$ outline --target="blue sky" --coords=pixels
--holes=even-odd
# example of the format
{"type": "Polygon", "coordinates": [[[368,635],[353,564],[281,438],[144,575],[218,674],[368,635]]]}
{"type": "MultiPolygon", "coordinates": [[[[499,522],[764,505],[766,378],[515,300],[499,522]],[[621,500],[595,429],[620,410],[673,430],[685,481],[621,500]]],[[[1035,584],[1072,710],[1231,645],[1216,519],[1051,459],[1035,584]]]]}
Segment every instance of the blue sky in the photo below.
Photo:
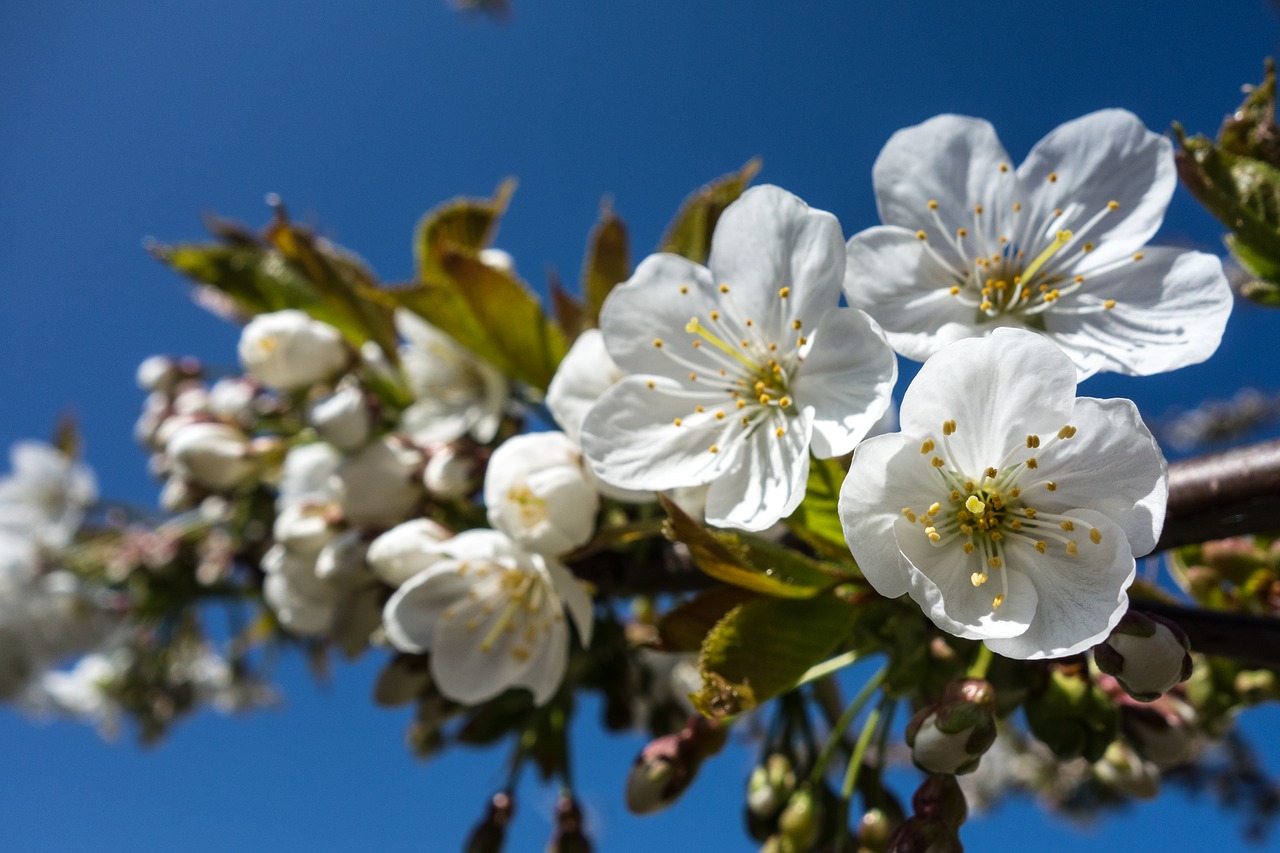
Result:
{"type": "MultiPolygon", "coordinates": [[[[642,4],[519,0],[506,27],[449,12],[444,0],[178,3],[144,0],[99,4],[44,0],[0,5],[0,388],[0,444],[47,434],[60,412],[76,411],[107,494],[150,504],[156,492],[130,434],[141,396],[132,385],[136,363],[153,352],[190,353],[216,364],[233,364],[237,331],[191,306],[184,285],[143,253],[142,240],[199,238],[205,212],[263,223],[265,192],[280,192],[296,216],[364,256],[386,281],[412,274],[411,234],[419,215],[454,194],[486,194],[507,174],[521,181],[498,240],[537,287],[549,266],[575,281],[587,232],[605,193],[630,225],[637,256],[654,244],[682,196],[701,183],[760,155],[762,176],[837,214],[848,234],[876,223],[869,167],[891,132],[944,111],[990,118],[1015,158],[1061,121],[1105,106],[1130,108],[1157,132],[1179,119],[1191,130],[1212,132],[1276,46],[1277,18],[1264,0],[1033,3],[657,0],[642,4]]],[[[376,661],[339,670],[331,690],[317,691],[297,666],[285,667],[288,708],[249,719],[196,718],[156,751],[100,745],[91,732],[62,724],[38,729],[0,712],[5,845],[26,850],[184,848],[342,849],[368,841],[417,844],[460,839],[500,777],[500,756],[468,753],[420,766],[400,746],[405,714],[371,709],[367,696],[376,661]]],[[[640,822],[618,806],[621,778],[639,739],[599,739],[587,706],[580,772],[604,849],[637,850],[696,835],[703,850],[743,848],[737,804],[750,754],[740,749],[723,756],[676,811],[640,822]]],[[[1034,835],[1045,851],[1124,842],[1234,845],[1235,837],[1210,808],[1171,796],[1083,837],[1020,807],[965,831],[974,850],[1034,835]]],[[[1094,396],[1131,396],[1148,415],[1251,383],[1278,390],[1264,372],[1280,316],[1241,305],[1218,355],[1207,364],[1155,379],[1096,377],[1082,390],[1094,396]]],[[[1159,239],[1217,252],[1220,229],[1180,192],[1159,239]]],[[[551,801],[531,787],[521,803],[519,850],[541,845],[551,801]]],[[[1247,728],[1264,741],[1280,719],[1268,710],[1246,716],[1247,728]]],[[[1280,750],[1271,746],[1268,766],[1280,771],[1280,750]]]]}

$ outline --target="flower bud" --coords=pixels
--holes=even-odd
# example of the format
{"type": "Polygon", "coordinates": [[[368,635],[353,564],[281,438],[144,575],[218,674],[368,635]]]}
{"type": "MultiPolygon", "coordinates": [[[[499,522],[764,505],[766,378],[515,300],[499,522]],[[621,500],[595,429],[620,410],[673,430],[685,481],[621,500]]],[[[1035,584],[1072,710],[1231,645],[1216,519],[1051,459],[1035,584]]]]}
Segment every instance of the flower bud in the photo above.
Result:
{"type": "Polygon", "coordinates": [[[139,366],[136,373],[136,380],[139,388],[146,391],[168,393],[181,376],[181,372],[176,361],[166,356],[155,355],[145,359],[139,366]]]}
{"type": "Polygon", "coordinates": [[[372,415],[362,389],[351,384],[313,405],[308,413],[308,420],[322,439],[345,452],[355,452],[368,442],[372,426],[372,415]]]}
{"type": "Polygon", "coordinates": [[[325,441],[292,446],[287,453],[281,466],[277,488],[279,493],[277,505],[282,507],[305,502],[321,504],[336,500],[339,484],[334,475],[342,461],[340,454],[325,441]]]}
{"type": "Polygon", "coordinates": [[[594,532],[599,497],[583,465],[580,451],[563,432],[543,432],[515,436],[496,449],[491,457],[485,477],[484,496],[490,524],[530,550],[552,556],[563,554],[587,542],[594,532]]]}
{"type": "Polygon", "coordinates": [[[366,545],[359,530],[347,530],[334,537],[324,546],[316,557],[315,574],[320,579],[342,589],[363,577],[366,563],[366,545]]]}
{"type": "Polygon", "coordinates": [[[860,850],[875,853],[885,850],[890,837],[892,828],[889,817],[882,809],[872,808],[863,815],[859,822],[858,834],[857,838],[860,850]]]}
{"type": "Polygon", "coordinates": [[[1129,695],[1141,701],[1153,701],[1177,684],[1189,678],[1192,671],[1189,640],[1179,626],[1158,617],[1129,610],[1121,620],[1108,639],[1094,648],[1094,658],[1100,670],[1114,677],[1129,695]]]}
{"type": "Polygon", "coordinates": [[[1118,740],[1109,746],[1101,759],[1093,765],[1095,776],[1104,784],[1120,793],[1136,799],[1151,799],[1158,795],[1160,788],[1160,772],[1154,763],[1145,760],[1127,744],[1118,740]]]}
{"type": "Polygon", "coordinates": [[[450,445],[442,445],[430,453],[424,470],[423,481],[428,492],[435,497],[450,500],[461,499],[471,492],[475,485],[475,461],[470,455],[462,453],[450,445]]]}
{"type": "Polygon", "coordinates": [[[1068,759],[1082,756],[1091,762],[1099,759],[1118,732],[1119,715],[1114,701],[1097,685],[1075,667],[1054,666],[1042,689],[1029,695],[1023,707],[1031,733],[1041,741],[1060,759],[1068,759]]]}
{"type": "Polygon", "coordinates": [[[208,412],[218,418],[251,426],[254,416],[253,404],[259,390],[257,383],[242,377],[220,378],[209,390],[205,405],[208,412]]]}
{"type": "Polygon", "coordinates": [[[746,799],[748,810],[757,817],[768,819],[775,817],[788,801],[796,789],[796,775],[789,759],[781,753],[771,753],[764,763],[754,768],[749,778],[746,799]]]}
{"type": "Polygon", "coordinates": [[[1203,745],[1203,738],[1196,728],[1196,710],[1189,704],[1167,696],[1156,702],[1146,705],[1127,705],[1122,708],[1122,724],[1126,739],[1134,746],[1142,757],[1155,763],[1157,767],[1168,768],[1183,764],[1190,760],[1203,745]]]}
{"type": "Polygon", "coordinates": [[[238,347],[240,361],[246,372],[265,385],[282,390],[292,390],[322,381],[345,367],[350,357],[340,332],[328,324],[314,320],[304,312],[290,309],[257,316],[243,329],[238,347]]]}
{"type": "Polygon", "coordinates": [[[996,735],[994,716],[994,692],[987,682],[977,679],[964,679],[950,683],[940,704],[921,709],[908,724],[906,738],[915,764],[926,772],[946,774],[967,773],[977,768],[980,758],[993,743],[996,735]]]}
{"type": "Polygon", "coordinates": [[[173,477],[167,480],[161,490],[159,501],[161,508],[170,513],[180,513],[194,508],[198,504],[203,491],[187,481],[177,477],[173,477]]]}
{"type": "Polygon", "coordinates": [[[371,444],[340,463],[335,475],[341,484],[339,501],[346,519],[353,525],[374,527],[395,525],[410,515],[422,497],[418,468],[422,461],[420,452],[393,439],[385,438],[371,444]]]}
{"type": "Polygon", "coordinates": [[[552,838],[548,841],[547,853],[590,853],[593,847],[586,835],[583,826],[583,818],[580,807],[570,794],[561,794],[556,806],[556,822],[552,838]]]}
{"type": "Polygon", "coordinates": [[[514,798],[509,792],[497,792],[490,800],[484,818],[472,831],[464,847],[465,853],[501,853],[504,845],[507,826],[510,822],[514,813],[514,798]]]}
{"type": "Polygon", "coordinates": [[[212,422],[184,424],[167,439],[166,451],[172,460],[176,475],[212,490],[230,490],[254,475],[258,463],[250,453],[247,438],[240,430],[227,424],[212,422]]]}
{"type": "Polygon", "coordinates": [[[634,814],[640,815],[653,813],[665,808],[675,802],[691,780],[691,775],[680,753],[680,739],[678,734],[670,734],[656,739],[648,744],[636,758],[628,775],[625,794],[627,808],[634,814]]]}
{"type": "Polygon", "coordinates": [[[367,550],[366,561],[375,574],[390,586],[397,587],[435,562],[443,558],[437,546],[454,535],[448,529],[431,519],[421,518],[401,523],[374,539],[367,550]]]}
{"type": "Polygon", "coordinates": [[[912,803],[916,816],[937,821],[957,832],[967,816],[967,804],[963,793],[955,777],[949,774],[932,774],[926,778],[913,795],[912,803]]]}
{"type": "Polygon", "coordinates": [[[911,817],[902,823],[889,839],[886,848],[886,853],[964,853],[956,831],[941,822],[920,817],[911,817]]]}
{"type": "Polygon", "coordinates": [[[807,851],[816,840],[822,821],[822,806],[812,789],[807,784],[793,793],[778,819],[778,831],[798,849],[807,851]]]}
{"type": "Polygon", "coordinates": [[[311,504],[296,504],[284,507],[276,517],[273,527],[273,537],[275,541],[292,551],[313,556],[318,555],[334,536],[335,532],[330,524],[324,507],[311,504]]]}

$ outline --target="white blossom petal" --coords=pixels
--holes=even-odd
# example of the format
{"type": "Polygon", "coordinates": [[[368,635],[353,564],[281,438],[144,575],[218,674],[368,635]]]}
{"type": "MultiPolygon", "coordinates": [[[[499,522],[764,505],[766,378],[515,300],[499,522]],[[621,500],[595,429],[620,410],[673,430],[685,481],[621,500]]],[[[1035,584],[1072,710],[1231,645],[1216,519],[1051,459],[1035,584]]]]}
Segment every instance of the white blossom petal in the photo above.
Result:
{"type": "Polygon", "coordinates": [[[411,653],[419,653],[430,650],[433,644],[434,631],[444,611],[457,602],[467,600],[468,592],[482,580],[474,575],[461,574],[458,570],[461,560],[445,560],[437,562],[402,584],[385,605],[383,623],[389,642],[399,650],[411,653]]]}
{"type": "Polygon", "coordinates": [[[778,427],[771,423],[762,424],[746,442],[736,463],[709,486],[704,516],[709,524],[758,531],[765,529],[794,512],[804,497],[810,464],[807,448],[810,438],[811,422],[806,418],[789,421],[786,427],[778,427]],[[778,437],[774,430],[784,428],[784,435],[778,437]]]}

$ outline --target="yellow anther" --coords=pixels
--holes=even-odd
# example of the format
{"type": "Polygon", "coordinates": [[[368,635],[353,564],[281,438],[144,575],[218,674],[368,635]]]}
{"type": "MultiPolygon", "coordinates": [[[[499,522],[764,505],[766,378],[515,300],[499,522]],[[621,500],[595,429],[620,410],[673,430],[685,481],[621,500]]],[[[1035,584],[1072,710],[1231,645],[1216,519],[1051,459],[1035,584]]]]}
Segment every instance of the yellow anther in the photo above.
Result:
{"type": "Polygon", "coordinates": [[[1091,528],[1089,534],[1090,541],[1094,544],[1100,544],[1102,537],[1101,532],[1095,528],[1091,528]]]}
{"type": "Polygon", "coordinates": [[[654,381],[649,379],[646,383],[647,387],[652,390],[656,387],[654,381]]]}
{"type": "Polygon", "coordinates": [[[965,508],[975,516],[980,517],[986,513],[986,504],[976,495],[970,495],[964,504],[965,508]]]}
{"type": "Polygon", "coordinates": [[[1066,552],[1068,556],[1075,557],[1079,555],[1077,543],[1073,540],[1068,540],[1066,547],[1066,552]]]}
{"type": "Polygon", "coordinates": [[[1016,213],[1021,211],[1022,207],[1021,202],[1015,202],[1013,206],[1013,211],[1016,213]]]}
{"type": "Polygon", "coordinates": [[[686,285],[681,285],[680,288],[680,293],[683,294],[687,294],[689,289],[686,285]]]}
{"type": "Polygon", "coordinates": [[[1026,447],[1030,449],[1038,448],[1040,445],[1040,439],[1038,435],[1027,435],[1026,442],[1026,447]]]}
{"type": "Polygon", "coordinates": [[[1004,538],[1002,533],[997,530],[991,532],[989,536],[991,541],[995,542],[1000,541],[1004,538]]]}
{"type": "Polygon", "coordinates": [[[1037,510],[1031,507],[1024,507],[1024,514],[1028,519],[1032,519],[1036,518],[1037,510]]]}
{"type": "Polygon", "coordinates": [[[1083,283],[1085,279],[1083,275],[1076,275],[1073,280],[1076,284],[1083,283]]]}
{"type": "Polygon", "coordinates": [[[963,550],[966,555],[974,553],[975,547],[971,542],[966,542],[963,546],[963,550]]]}
{"type": "Polygon", "coordinates": [[[923,230],[917,230],[916,235],[917,239],[922,241],[927,239],[927,233],[923,230]]]}
{"type": "Polygon", "coordinates": [[[1020,488],[1014,486],[1009,492],[1009,496],[1012,498],[1016,498],[1020,496],[1021,492],[1020,488]]]}
{"type": "Polygon", "coordinates": [[[790,286],[785,286],[779,289],[778,294],[780,298],[785,299],[790,295],[790,286]]]}
{"type": "Polygon", "coordinates": [[[1060,217],[1064,214],[1062,209],[1056,209],[1052,212],[1055,218],[1060,217]]]}
{"type": "Polygon", "coordinates": [[[1109,210],[1114,211],[1119,209],[1119,205],[1118,201],[1112,200],[1108,202],[1108,206],[1109,210]]]}
{"type": "Polygon", "coordinates": [[[703,413],[705,410],[703,406],[702,405],[699,405],[695,406],[695,412],[698,413],[703,413]]]}
{"type": "Polygon", "coordinates": [[[695,348],[699,348],[703,345],[701,340],[694,340],[691,345],[695,348]]]}
{"type": "Polygon", "coordinates": [[[780,438],[785,435],[785,429],[781,427],[778,427],[775,432],[776,436],[780,438]]]}
{"type": "Polygon", "coordinates": [[[742,416],[740,421],[743,426],[748,426],[750,423],[750,418],[746,416],[742,416]]]}
{"type": "Polygon", "coordinates": [[[975,488],[975,484],[971,481],[966,481],[964,484],[964,488],[966,492],[972,492],[975,488]]]}
{"type": "Polygon", "coordinates": [[[985,300],[979,305],[980,310],[985,312],[991,310],[993,306],[990,301],[985,300]]]}
{"type": "Polygon", "coordinates": [[[715,310],[711,311],[709,316],[712,321],[718,321],[720,317],[719,312],[715,310]]]}
{"type": "Polygon", "coordinates": [[[1051,172],[1048,177],[1048,183],[1056,183],[1058,178],[1056,172],[1051,172]]]}
{"type": "Polygon", "coordinates": [[[1001,173],[1007,173],[1009,170],[1009,165],[1005,162],[1000,163],[998,168],[1001,173]]]}
{"type": "Polygon", "coordinates": [[[1081,249],[1086,253],[1092,252],[1097,246],[1093,243],[1086,243],[1081,249]]]}
{"type": "Polygon", "coordinates": [[[1016,519],[1014,519],[1009,522],[1009,526],[1011,530],[1018,531],[1022,529],[1023,525],[1021,521],[1016,519]]]}
{"type": "Polygon", "coordinates": [[[798,319],[792,321],[792,328],[795,330],[800,330],[802,327],[802,321],[798,319]]]}
{"type": "Polygon", "coordinates": [[[955,420],[948,420],[943,423],[943,431],[945,435],[953,435],[956,431],[957,425],[955,420]]]}
{"type": "Polygon", "coordinates": [[[931,439],[926,439],[922,444],[920,448],[920,452],[922,455],[926,455],[932,452],[935,448],[935,442],[931,439]]]}
{"type": "Polygon", "coordinates": [[[957,237],[963,238],[967,236],[969,231],[962,227],[957,229],[957,237]]]}
{"type": "Polygon", "coordinates": [[[971,584],[976,588],[984,584],[988,579],[988,575],[983,572],[975,572],[971,574],[971,584]]]}
{"type": "Polygon", "coordinates": [[[747,327],[751,327],[754,325],[754,321],[750,318],[745,319],[745,324],[747,327]]]}
{"type": "Polygon", "coordinates": [[[956,490],[952,490],[948,498],[952,501],[959,501],[961,497],[960,493],[956,490]]]}
{"type": "Polygon", "coordinates": [[[761,394],[758,398],[758,402],[763,405],[767,405],[771,402],[771,398],[766,394],[761,394]]]}
{"type": "Polygon", "coordinates": [[[934,543],[938,543],[941,538],[935,527],[927,527],[925,530],[926,536],[934,543]]]}
{"type": "Polygon", "coordinates": [[[716,455],[719,451],[718,445],[713,444],[709,448],[709,452],[716,455]]]}
{"type": "Polygon", "coordinates": [[[996,468],[992,467],[988,467],[984,473],[986,478],[991,479],[995,479],[998,473],[996,468]]]}
{"type": "Polygon", "coordinates": [[[988,562],[989,566],[994,569],[998,569],[1002,568],[1002,562],[1001,558],[997,556],[994,556],[990,558],[989,557],[988,562]]]}
{"type": "Polygon", "coordinates": [[[908,507],[903,507],[901,512],[903,516],[907,518],[911,523],[915,523],[917,519],[916,514],[908,507]]]}
{"type": "Polygon", "coordinates": [[[655,338],[653,341],[653,345],[657,348],[661,348],[663,345],[663,340],[659,338],[655,338]]]}
{"type": "Polygon", "coordinates": [[[736,407],[739,409],[745,408],[746,404],[744,400],[740,399],[736,399],[736,407]]]}
{"type": "Polygon", "coordinates": [[[1042,554],[1046,553],[1048,543],[1044,541],[1035,541],[1035,547],[1038,552],[1042,554]]]}
{"type": "Polygon", "coordinates": [[[1106,310],[1110,310],[1114,308],[1117,303],[1115,299],[1109,299],[1104,301],[1103,305],[1106,310]]]}
{"type": "Polygon", "coordinates": [[[1026,461],[1026,467],[1033,470],[1038,468],[1038,460],[1034,457],[1029,457],[1026,461]]]}
{"type": "Polygon", "coordinates": [[[1005,594],[998,594],[993,598],[992,605],[993,610],[999,608],[1003,603],[1005,599],[1005,594]]]}
{"type": "Polygon", "coordinates": [[[931,516],[936,515],[940,511],[941,507],[940,502],[935,502],[927,509],[927,514],[931,516]]]}
{"type": "Polygon", "coordinates": [[[1062,530],[1069,532],[1074,530],[1075,526],[1073,522],[1069,520],[1063,520],[1059,525],[1062,530]]]}
{"type": "Polygon", "coordinates": [[[928,202],[928,208],[931,210],[936,210],[938,207],[938,201],[931,199],[928,202]]]}
{"type": "Polygon", "coordinates": [[[980,204],[975,206],[974,211],[976,215],[981,215],[983,212],[983,206],[980,204]]]}
{"type": "Polygon", "coordinates": [[[782,396],[779,401],[779,406],[783,408],[787,408],[791,406],[793,401],[789,396],[782,396]]]}
{"type": "Polygon", "coordinates": [[[1136,252],[1131,258],[1135,261],[1139,261],[1144,258],[1144,254],[1141,252],[1136,252]]]}
{"type": "Polygon", "coordinates": [[[945,462],[940,457],[934,456],[931,460],[931,464],[933,467],[940,468],[944,466],[945,462]]]}
{"type": "Polygon", "coordinates": [[[804,346],[807,342],[807,337],[802,336],[797,339],[797,346],[804,346]]]}
{"type": "Polygon", "coordinates": [[[961,292],[961,288],[958,286],[953,286],[948,289],[951,296],[956,296],[961,292]]]}
{"type": "Polygon", "coordinates": [[[673,424],[678,427],[681,426],[683,422],[681,418],[677,417],[673,419],[673,424]]]}
{"type": "Polygon", "coordinates": [[[715,416],[717,420],[723,420],[725,417],[725,413],[719,410],[715,412],[715,416]]]}
{"type": "Polygon", "coordinates": [[[1069,439],[1075,436],[1078,429],[1071,425],[1065,425],[1058,431],[1058,439],[1069,439]]]}
{"type": "Polygon", "coordinates": [[[725,294],[729,293],[730,288],[725,284],[719,284],[719,293],[725,294]]]}
{"type": "Polygon", "coordinates": [[[691,381],[696,381],[697,379],[697,374],[694,372],[690,372],[688,376],[691,381]]]}
{"type": "Polygon", "coordinates": [[[1057,483],[1053,481],[1049,481],[1045,483],[1047,491],[1055,491],[1057,487],[1057,483]]]}

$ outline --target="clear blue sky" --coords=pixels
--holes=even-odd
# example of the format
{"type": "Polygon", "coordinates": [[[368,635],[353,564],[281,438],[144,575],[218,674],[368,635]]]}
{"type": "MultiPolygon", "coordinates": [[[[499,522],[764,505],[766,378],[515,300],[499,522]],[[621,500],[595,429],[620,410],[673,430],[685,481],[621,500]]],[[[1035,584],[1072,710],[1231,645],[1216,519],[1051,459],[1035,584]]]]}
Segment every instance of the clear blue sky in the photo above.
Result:
{"type": "MultiPolygon", "coordinates": [[[[190,305],[183,285],[144,254],[141,240],[200,237],[202,212],[265,222],[264,193],[280,192],[296,216],[364,256],[386,281],[412,274],[411,230],[423,211],[454,194],[486,194],[505,175],[521,181],[498,241],[538,287],[549,265],[575,281],[587,231],[606,192],[630,225],[637,254],[654,244],[682,196],[704,181],[762,155],[764,179],[838,215],[848,235],[876,223],[869,167],[892,131],[944,111],[990,118],[1015,158],[1061,121],[1104,106],[1129,108],[1157,131],[1180,119],[1191,130],[1212,131],[1276,46],[1277,18],[1264,0],[1031,3],[661,0],[640,4],[518,0],[508,26],[456,15],[440,0],[180,3],[134,0],[105,4],[42,0],[0,5],[0,388],[0,447],[20,437],[44,436],[65,409],[79,413],[92,462],[110,496],[151,504],[156,496],[130,434],[141,396],[132,385],[136,363],[154,352],[191,353],[213,363],[233,364],[236,331],[190,305]]],[[[9,849],[348,849],[371,842],[422,849],[454,847],[501,779],[499,754],[458,754],[424,766],[409,760],[400,740],[407,714],[372,709],[367,696],[376,661],[339,669],[331,691],[316,691],[296,665],[284,668],[289,707],[242,720],[201,715],[155,751],[100,744],[90,730],[64,725],[37,728],[0,711],[0,845],[9,849]]],[[[643,850],[674,841],[707,850],[745,849],[738,802],[750,754],[740,749],[724,755],[678,809],[656,818],[633,820],[619,806],[622,777],[639,739],[600,739],[587,704],[578,774],[604,850],[643,850]]],[[[1081,836],[1020,806],[965,830],[972,850],[1035,840],[1041,850],[1236,844],[1233,826],[1204,805],[1172,795],[1081,836]]],[[[1086,394],[1133,397],[1148,414],[1251,383],[1277,390],[1266,374],[1280,315],[1241,306],[1214,361],[1164,377],[1090,379],[1086,394]]],[[[1219,227],[1180,192],[1160,239],[1217,252],[1219,227]]],[[[545,838],[551,796],[525,790],[514,849],[538,849],[545,838]]],[[[1256,741],[1273,741],[1280,716],[1271,709],[1246,718],[1256,741]]],[[[1268,766],[1280,771],[1280,749],[1271,745],[1268,766]]]]}

